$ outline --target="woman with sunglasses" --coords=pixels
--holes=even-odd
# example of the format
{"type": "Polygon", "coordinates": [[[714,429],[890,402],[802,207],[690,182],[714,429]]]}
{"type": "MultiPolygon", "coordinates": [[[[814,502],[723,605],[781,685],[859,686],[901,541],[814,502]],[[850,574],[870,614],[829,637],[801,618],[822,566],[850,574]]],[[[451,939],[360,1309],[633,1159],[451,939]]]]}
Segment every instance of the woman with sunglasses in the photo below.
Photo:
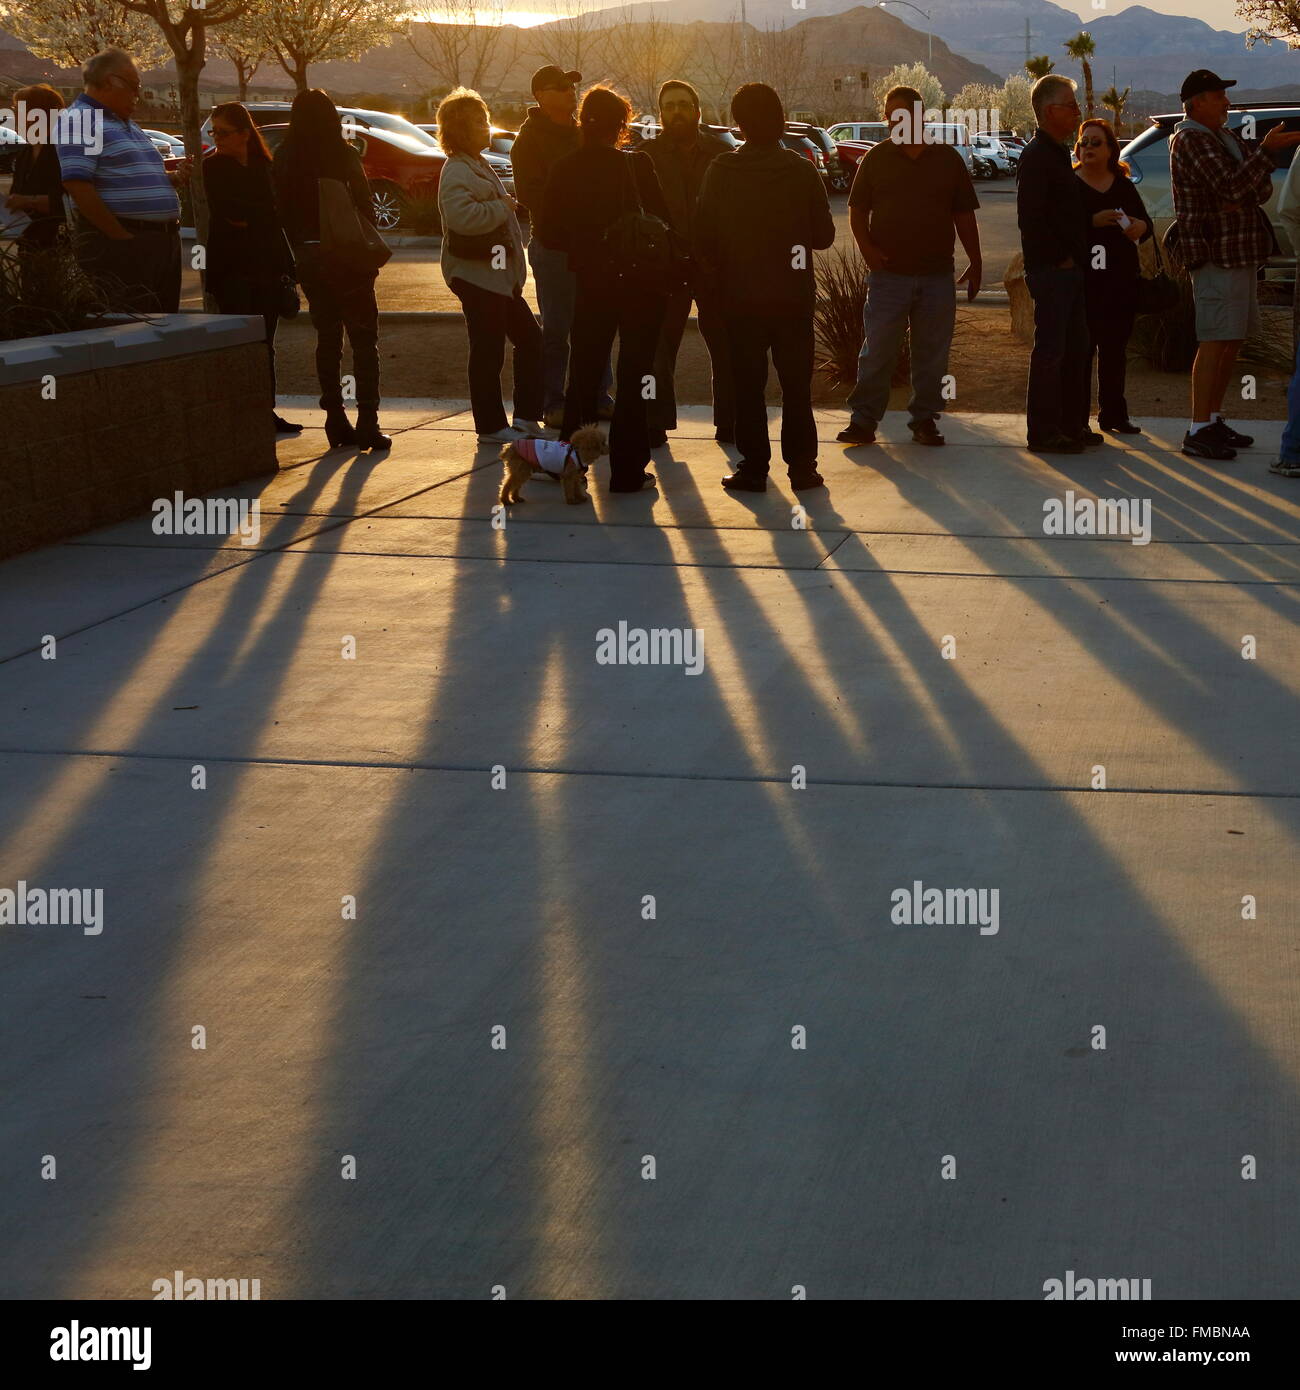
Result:
{"type": "MultiPolygon", "coordinates": [[[[206,255],[205,287],[223,314],[259,314],[263,317],[271,366],[272,405],[275,393],[274,339],[278,322],[284,279],[294,280],[294,262],[277,213],[272,181],[270,153],[247,108],[237,101],[215,106],[210,120],[215,150],[207,155],[200,167],[211,214],[206,255]]],[[[299,433],[302,427],[273,415],[277,433],[299,433]]]]}
{"type": "Polygon", "coordinates": [[[1125,392],[1127,351],[1136,315],[1140,275],[1138,243],[1151,237],[1151,219],[1120,157],[1120,146],[1109,121],[1092,117],[1080,125],[1075,150],[1075,172],[1082,185],[1082,199],[1088,220],[1088,258],[1085,264],[1086,307],[1090,339],[1089,380],[1094,356],[1098,364],[1098,424],[1103,431],[1140,435],[1141,431],[1129,418],[1125,392]]]}

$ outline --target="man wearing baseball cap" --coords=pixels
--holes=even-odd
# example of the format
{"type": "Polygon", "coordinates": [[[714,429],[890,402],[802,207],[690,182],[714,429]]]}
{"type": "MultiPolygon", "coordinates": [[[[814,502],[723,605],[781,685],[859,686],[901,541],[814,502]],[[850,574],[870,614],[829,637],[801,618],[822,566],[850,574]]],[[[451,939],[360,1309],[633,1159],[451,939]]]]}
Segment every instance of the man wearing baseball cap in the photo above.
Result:
{"type": "Polygon", "coordinates": [[[1177,226],[1177,254],[1189,270],[1195,296],[1198,349],[1192,370],[1192,417],[1181,452],[1215,462],[1234,459],[1238,449],[1251,447],[1253,438],[1230,428],[1221,411],[1242,342],[1260,331],[1256,278],[1260,264],[1279,251],[1270,223],[1262,208],[1273,192],[1272,174],[1280,156],[1300,142],[1300,132],[1287,132],[1279,122],[1255,146],[1226,125],[1231,104],[1226,91],[1237,83],[1204,68],[1188,74],[1180,93],[1186,116],[1175,128],[1170,141],[1171,186],[1177,226]]]}
{"type": "MultiPolygon", "coordinates": [[[[517,199],[529,212],[533,229],[528,252],[542,322],[545,425],[558,428],[563,414],[570,331],[574,312],[576,280],[564,251],[545,246],[534,231],[550,172],[559,159],[576,150],[582,140],[575,118],[578,101],[576,88],[582,73],[548,64],[534,72],[530,86],[537,104],[530,108],[510,151],[517,199]]],[[[612,415],[612,371],[607,364],[600,403],[602,419],[612,415]]]]}

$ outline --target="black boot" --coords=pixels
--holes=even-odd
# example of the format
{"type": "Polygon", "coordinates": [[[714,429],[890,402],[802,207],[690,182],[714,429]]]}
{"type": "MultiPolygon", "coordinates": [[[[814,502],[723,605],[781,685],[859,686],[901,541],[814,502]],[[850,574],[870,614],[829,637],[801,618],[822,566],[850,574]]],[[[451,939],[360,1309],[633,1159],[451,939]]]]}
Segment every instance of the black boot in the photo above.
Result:
{"type": "Polygon", "coordinates": [[[340,405],[327,408],[325,428],[328,444],[332,448],[355,444],[357,440],[356,433],[343,407],[340,405]]]}
{"type": "Polygon", "coordinates": [[[360,449],[385,450],[391,447],[392,439],[380,431],[377,419],[377,407],[359,407],[355,438],[356,447],[360,449]]]}

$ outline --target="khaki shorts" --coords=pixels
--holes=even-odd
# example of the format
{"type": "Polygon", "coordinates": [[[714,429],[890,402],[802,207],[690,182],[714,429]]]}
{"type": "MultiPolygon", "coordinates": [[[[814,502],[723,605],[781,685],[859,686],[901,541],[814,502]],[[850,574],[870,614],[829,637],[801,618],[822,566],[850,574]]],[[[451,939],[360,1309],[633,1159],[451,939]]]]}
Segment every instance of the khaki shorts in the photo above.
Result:
{"type": "Polygon", "coordinates": [[[1261,331],[1258,297],[1257,265],[1235,268],[1225,268],[1212,263],[1207,263],[1190,271],[1194,294],[1197,338],[1201,342],[1242,341],[1257,336],[1261,331]]]}

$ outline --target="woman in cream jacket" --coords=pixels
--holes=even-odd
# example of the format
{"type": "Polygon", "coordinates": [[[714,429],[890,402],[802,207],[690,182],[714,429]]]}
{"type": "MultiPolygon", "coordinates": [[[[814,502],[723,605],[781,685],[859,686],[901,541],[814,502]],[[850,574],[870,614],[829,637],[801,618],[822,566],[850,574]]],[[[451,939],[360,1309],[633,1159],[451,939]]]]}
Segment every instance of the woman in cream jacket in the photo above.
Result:
{"type": "Polygon", "coordinates": [[[458,88],[442,101],[437,112],[438,140],[449,157],[440,176],[438,200],[442,226],[441,268],[444,279],[462,305],[470,338],[468,369],[472,412],[480,443],[507,443],[542,431],[543,384],[541,328],[523,296],[527,265],[514,201],[481,155],[490,141],[490,118],[486,105],[476,92],[458,88]],[[513,346],[513,422],[508,427],[500,380],[507,337],[513,346]]]}

